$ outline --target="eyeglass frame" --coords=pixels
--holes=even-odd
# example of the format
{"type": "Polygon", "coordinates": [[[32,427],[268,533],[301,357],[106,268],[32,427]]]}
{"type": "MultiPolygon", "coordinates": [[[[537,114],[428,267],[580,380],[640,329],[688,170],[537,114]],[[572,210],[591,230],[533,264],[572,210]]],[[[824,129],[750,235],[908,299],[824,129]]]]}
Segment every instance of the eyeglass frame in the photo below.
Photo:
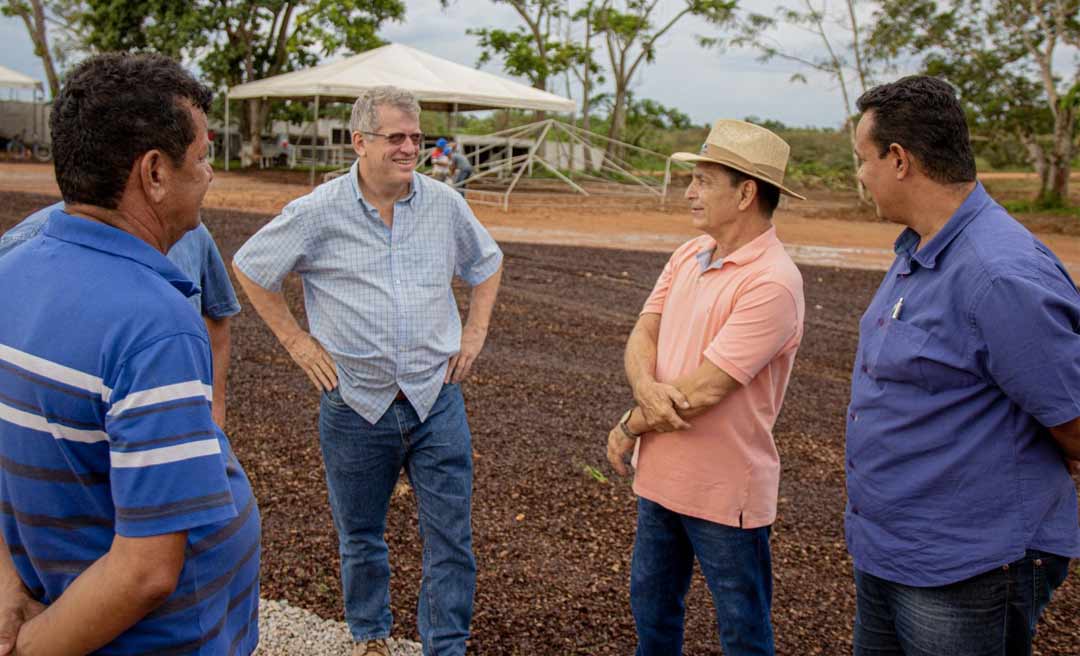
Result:
{"type": "Polygon", "coordinates": [[[424,132],[418,132],[412,133],[398,132],[387,134],[360,130],[361,133],[385,138],[390,145],[397,146],[403,145],[407,138],[415,146],[421,146],[424,138],[424,132]],[[395,140],[399,137],[401,138],[395,144],[395,140]]]}

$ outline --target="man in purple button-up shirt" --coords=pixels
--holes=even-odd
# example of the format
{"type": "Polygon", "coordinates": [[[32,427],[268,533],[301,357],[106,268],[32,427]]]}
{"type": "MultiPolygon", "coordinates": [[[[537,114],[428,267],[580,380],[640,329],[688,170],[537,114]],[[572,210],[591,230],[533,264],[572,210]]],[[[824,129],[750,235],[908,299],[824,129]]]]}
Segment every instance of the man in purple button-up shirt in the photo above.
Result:
{"type": "Polygon", "coordinates": [[[1066,575],[1070,557],[1080,556],[1077,493],[1068,465],[1080,456],[1080,294],[1057,257],[991,199],[977,180],[964,114],[950,85],[929,77],[910,77],[873,89],[860,98],[856,150],[862,162],[858,175],[873,197],[880,217],[907,227],[896,242],[897,257],[862,318],[847,421],[847,544],[854,561],[857,602],[854,654],[1030,654],[1037,619],[1066,575]]]}

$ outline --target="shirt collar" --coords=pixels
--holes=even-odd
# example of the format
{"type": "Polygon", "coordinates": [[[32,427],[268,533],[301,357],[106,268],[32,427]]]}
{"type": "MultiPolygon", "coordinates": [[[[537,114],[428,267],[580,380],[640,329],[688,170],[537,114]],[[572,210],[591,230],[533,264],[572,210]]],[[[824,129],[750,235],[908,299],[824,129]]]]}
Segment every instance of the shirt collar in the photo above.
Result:
{"type": "Polygon", "coordinates": [[[906,270],[899,273],[910,273],[910,262],[913,261],[925,268],[934,269],[938,257],[945,249],[985,207],[991,201],[981,182],[977,182],[973,190],[943,227],[922,249],[916,250],[921,240],[920,234],[910,228],[906,228],[897,239],[894,245],[894,251],[899,255],[906,255],[908,260],[905,264],[906,270]]]}
{"type": "Polygon", "coordinates": [[[50,213],[43,230],[44,234],[53,238],[128,259],[154,270],[186,297],[190,297],[200,292],[199,287],[184,274],[165,256],[140,239],[122,230],[96,221],[74,216],[61,209],[57,209],[50,213]]]}
{"type": "Polygon", "coordinates": [[[721,269],[724,265],[729,264],[740,266],[753,262],[772,246],[779,243],[774,225],[760,235],[737,249],[726,257],[718,260],[710,265],[710,261],[717,245],[715,239],[710,236],[705,239],[695,257],[700,264],[702,273],[710,269],[721,269]]]}
{"type": "MultiPolygon", "coordinates": [[[[359,158],[352,163],[349,175],[352,187],[356,200],[363,204],[363,206],[371,211],[376,211],[375,207],[365,198],[359,184],[359,158]]],[[[412,180],[408,194],[402,198],[394,202],[411,204],[413,200],[419,195],[418,173],[414,170],[412,174],[412,180]]]]}

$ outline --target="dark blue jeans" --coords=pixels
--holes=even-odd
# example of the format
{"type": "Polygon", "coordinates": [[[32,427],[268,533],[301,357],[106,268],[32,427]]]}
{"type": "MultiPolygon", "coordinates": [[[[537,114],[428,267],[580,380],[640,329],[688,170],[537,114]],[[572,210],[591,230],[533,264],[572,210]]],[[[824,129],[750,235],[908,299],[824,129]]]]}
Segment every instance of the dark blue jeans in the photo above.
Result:
{"type": "Polygon", "coordinates": [[[857,604],[854,635],[854,655],[860,656],[1030,656],[1038,619],[1056,589],[1065,580],[1070,559],[1037,551],[1028,551],[1024,558],[986,573],[946,586],[923,588],[908,586],[888,581],[855,569],[857,604]]]}
{"type": "Polygon", "coordinates": [[[770,617],[772,589],[771,557],[769,543],[770,527],[740,529],[676,513],[641,497],[638,506],[638,521],[631,568],[631,604],[638,635],[637,656],[676,656],[682,653],[686,594],[690,585],[695,556],[698,561],[714,601],[720,640],[725,656],[770,655],[774,653],[773,636],[770,617]]]}
{"type": "Polygon", "coordinates": [[[354,640],[361,641],[390,636],[392,622],[389,585],[390,569],[384,533],[390,497],[403,465],[417,497],[420,533],[423,545],[422,579],[418,607],[418,627],[425,656],[464,656],[473,608],[476,570],[471,541],[472,450],[463,400],[459,385],[445,385],[427,419],[422,423],[408,401],[395,401],[374,426],[344,403],[338,389],[323,394],[320,405],[319,428],[330,499],[339,546],[346,619],[354,640]]]}

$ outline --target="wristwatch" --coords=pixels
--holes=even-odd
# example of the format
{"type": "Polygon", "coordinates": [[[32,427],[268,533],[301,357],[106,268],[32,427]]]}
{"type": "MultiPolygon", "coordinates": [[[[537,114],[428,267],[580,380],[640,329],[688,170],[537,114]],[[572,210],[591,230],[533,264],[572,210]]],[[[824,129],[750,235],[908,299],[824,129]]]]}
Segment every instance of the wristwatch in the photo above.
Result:
{"type": "Polygon", "coordinates": [[[630,430],[628,423],[635,408],[631,408],[622,415],[618,425],[626,439],[634,440],[638,439],[641,435],[630,430]]]}

